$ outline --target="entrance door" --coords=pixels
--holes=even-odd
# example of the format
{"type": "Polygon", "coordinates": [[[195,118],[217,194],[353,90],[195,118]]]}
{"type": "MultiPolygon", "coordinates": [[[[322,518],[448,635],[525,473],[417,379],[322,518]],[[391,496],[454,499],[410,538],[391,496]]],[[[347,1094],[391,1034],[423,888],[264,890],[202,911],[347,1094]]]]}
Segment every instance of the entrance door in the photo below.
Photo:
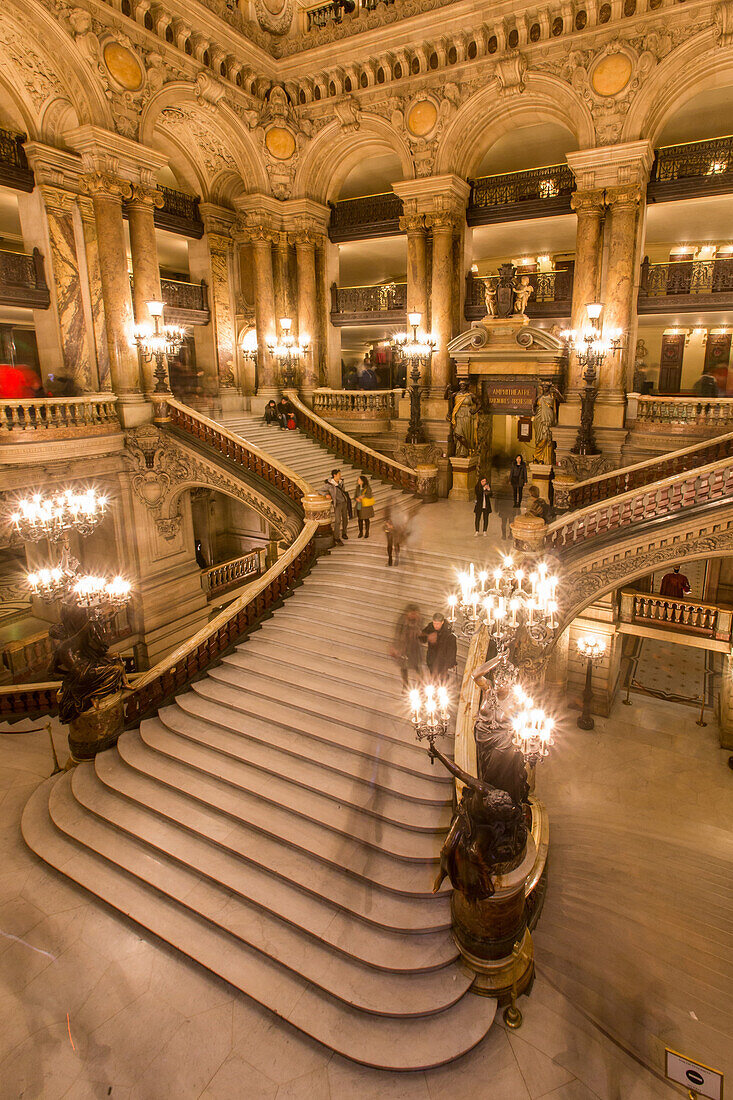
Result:
{"type": "Polygon", "coordinates": [[[662,337],[660,366],[659,389],[660,394],[674,394],[679,393],[681,380],[685,341],[685,334],[664,334],[662,337]]]}

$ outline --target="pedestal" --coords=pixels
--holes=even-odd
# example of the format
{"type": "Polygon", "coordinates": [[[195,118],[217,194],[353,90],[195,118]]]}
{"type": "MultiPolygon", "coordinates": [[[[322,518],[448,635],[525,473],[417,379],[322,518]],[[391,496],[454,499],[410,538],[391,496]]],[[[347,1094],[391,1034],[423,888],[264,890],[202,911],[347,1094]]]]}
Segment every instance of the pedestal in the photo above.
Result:
{"type": "Polygon", "coordinates": [[[495,877],[495,892],[492,897],[472,902],[457,890],[452,893],[451,904],[454,937],[464,962],[477,976],[471,991],[484,996],[497,997],[501,1003],[508,1000],[513,981],[516,980],[517,993],[523,992],[530,984],[534,971],[534,956],[532,938],[526,926],[526,905],[525,892],[526,882],[535,864],[536,848],[534,840],[530,834],[524,855],[518,866],[495,877]],[[518,957],[514,959],[511,951],[518,941],[520,945],[518,957]]]}
{"type": "Polygon", "coordinates": [[[553,467],[549,465],[537,463],[530,463],[529,466],[533,485],[537,486],[541,498],[549,503],[549,486],[553,467]]]}
{"type": "Polygon", "coordinates": [[[545,548],[547,528],[547,524],[538,516],[522,514],[516,517],[510,526],[514,546],[517,551],[533,554],[542,552],[545,548]]]}
{"type": "Polygon", "coordinates": [[[330,496],[317,493],[310,493],[303,496],[304,517],[306,522],[313,521],[318,523],[318,530],[315,540],[315,547],[318,554],[322,553],[332,548],[334,544],[334,540],[331,520],[332,504],[330,496]]]}
{"type": "Polygon", "coordinates": [[[242,413],[244,409],[244,404],[241,391],[237,388],[221,388],[219,394],[219,399],[222,416],[226,416],[233,414],[242,413]]]}
{"type": "Polygon", "coordinates": [[[435,502],[438,498],[438,469],[437,465],[430,463],[418,463],[415,468],[418,478],[418,495],[426,502],[435,502]]]}
{"type": "Polygon", "coordinates": [[[470,456],[465,458],[451,457],[450,461],[453,477],[453,485],[449,494],[450,499],[469,502],[474,499],[474,492],[476,480],[476,472],[477,460],[476,456],[470,456]]]}
{"type": "Polygon", "coordinates": [[[69,746],[72,760],[77,763],[93,759],[97,753],[114,746],[123,730],[124,721],[123,708],[123,694],[118,692],[104,699],[99,705],[94,705],[69,723],[69,746]]]}

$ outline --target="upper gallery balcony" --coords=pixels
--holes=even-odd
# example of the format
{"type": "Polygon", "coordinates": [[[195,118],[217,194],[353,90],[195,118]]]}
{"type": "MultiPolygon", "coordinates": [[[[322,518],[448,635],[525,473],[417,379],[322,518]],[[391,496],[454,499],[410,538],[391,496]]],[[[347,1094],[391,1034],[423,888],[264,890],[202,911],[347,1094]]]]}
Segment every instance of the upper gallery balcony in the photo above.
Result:
{"type": "MultiPolygon", "coordinates": [[[[567,261],[564,266],[553,271],[529,273],[529,279],[534,291],[527,304],[526,311],[529,318],[545,318],[570,316],[574,270],[574,261],[567,261]]],[[[488,282],[497,283],[498,276],[481,277],[473,273],[467,276],[464,314],[467,321],[479,320],[486,316],[486,286],[488,282]]]]}
{"type": "MultiPolygon", "coordinates": [[[[165,309],[165,318],[167,323],[185,326],[190,325],[208,325],[211,317],[208,295],[208,287],[206,281],[196,282],[166,278],[161,278],[161,294],[165,309]]],[[[133,286],[132,276],[130,281],[133,286]]]]}
{"type": "Polygon", "coordinates": [[[358,19],[361,12],[368,13],[374,11],[381,2],[386,6],[392,6],[396,0],[326,0],[326,2],[304,5],[301,12],[302,24],[302,29],[305,33],[323,28],[333,24],[341,24],[345,19],[358,19]]]}
{"type": "Polygon", "coordinates": [[[733,137],[724,137],[661,148],[657,148],[647,192],[649,201],[657,202],[722,194],[733,191],[733,137]]]}
{"type": "Polygon", "coordinates": [[[733,255],[724,255],[708,259],[696,259],[674,260],[664,263],[650,263],[647,258],[642,263],[637,308],[638,313],[662,313],[671,311],[694,312],[702,310],[733,309],[733,255]]]}
{"type": "Polygon", "coordinates": [[[399,233],[399,219],[403,211],[402,201],[393,191],[357,198],[341,200],[331,204],[331,215],[329,225],[329,237],[333,243],[389,236],[399,233]]]}
{"type": "Polygon", "coordinates": [[[34,175],[28,164],[23,146],[23,141],[27,140],[26,135],[0,128],[0,184],[18,190],[30,192],[34,189],[34,175]]]}
{"type": "Polygon", "coordinates": [[[477,225],[550,216],[558,214],[571,213],[571,196],[575,188],[575,178],[568,164],[560,164],[540,168],[477,178],[471,181],[471,191],[467,214],[468,225],[477,225]]]}
{"type": "Polygon", "coordinates": [[[0,305],[21,307],[32,309],[47,309],[50,304],[50,294],[45,275],[43,256],[37,248],[30,254],[0,250],[0,305]]]}
{"type": "Polygon", "coordinates": [[[339,288],[334,282],[331,287],[331,323],[338,327],[357,324],[392,324],[405,326],[407,322],[407,287],[405,282],[392,282],[388,284],[339,288]]]}
{"type": "Polygon", "coordinates": [[[156,208],[154,212],[154,220],[157,227],[197,239],[202,239],[204,227],[199,210],[199,198],[170,188],[159,185],[157,189],[163,197],[164,202],[162,208],[156,208]]]}

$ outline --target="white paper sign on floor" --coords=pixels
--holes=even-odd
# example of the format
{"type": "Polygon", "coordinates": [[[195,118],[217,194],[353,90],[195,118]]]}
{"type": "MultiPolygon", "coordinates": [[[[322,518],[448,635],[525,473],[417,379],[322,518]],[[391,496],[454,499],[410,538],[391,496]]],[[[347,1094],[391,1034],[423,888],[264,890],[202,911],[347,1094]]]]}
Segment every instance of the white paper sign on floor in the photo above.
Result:
{"type": "Polygon", "coordinates": [[[666,1048],[666,1076],[671,1080],[684,1086],[698,1095],[713,1100],[723,1100],[723,1075],[717,1071],[666,1048]]]}

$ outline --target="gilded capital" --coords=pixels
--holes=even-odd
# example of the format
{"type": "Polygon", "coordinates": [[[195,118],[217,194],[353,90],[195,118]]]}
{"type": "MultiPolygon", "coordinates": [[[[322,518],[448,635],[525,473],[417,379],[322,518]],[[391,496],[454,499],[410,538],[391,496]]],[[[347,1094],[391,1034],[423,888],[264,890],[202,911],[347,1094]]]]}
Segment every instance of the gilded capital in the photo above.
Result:
{"type": "Polygon", "coordinates": [[[571,208],[579,215],[585,215],[602,216],[604,212],[606,201],[605,191],[594,189],[592,190],[576,190],[571,197],[571,208]]]}
{"type": "Polygon", "coordinates": [[[132,187],[130,183],[107,172],[94,171],[80,177],[81,188],[94,198],[103,198],[115,200],[121,202],[130,198],[132,194],[132,187]]]}
{"type": "Polygon", "coordinates": [[[434,231],[453,231],[458,228],[458,222],[455,213],[450,210],[442,210],[426,214],[424,217],[425,227],[434,231]]]}
{"type": "Polygon", "coordinates": [[[63,188],[51,186],[47,184],[41,184],[41,191],[47,212],[59,215],[68,214],[72,208],[77,195],[63,188]]]}
{"type": "Polygon", "coordinates": [[[164,206],[164,198],[161,192],[155,187],[146,186],[140,183],[131,185],[132,193],[130,198],[128,204],[160,209],[164,206]]]}
{"type": "Polygon", "coordinates": [[[425,224],[425,218],[423,214],[407,214],[399,217],[399,226],[401,231],[406,233],[417,232],[424,232],[426,227],[425,224]]]}
{"type": "Polygon", "coordinates": [[[607,205],[615,209],[626,207],[632,208],[637,206],[641,201],[643,190],[640,184],[636,183],[630,183],[619,186],[607,188],[605,193],[607,205]]]}

